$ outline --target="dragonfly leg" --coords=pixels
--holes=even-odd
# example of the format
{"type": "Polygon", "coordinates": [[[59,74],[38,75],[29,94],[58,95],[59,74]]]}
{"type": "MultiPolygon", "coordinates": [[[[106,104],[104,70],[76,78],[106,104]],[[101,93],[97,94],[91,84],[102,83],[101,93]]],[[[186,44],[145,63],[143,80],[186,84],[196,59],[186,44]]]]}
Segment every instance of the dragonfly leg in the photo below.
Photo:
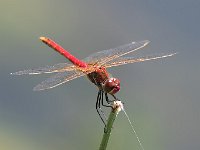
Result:
{"type": "Polygon", "coordinates": [[[106,103],[107,101],[108,105],[104,104],[104,91],[100,90],[99,91],[97,97],[96,105],[96,109],[98,114],[105,126],[104,129],[104,133],[108,132],[107,131],[106,122],[107,118],[104,112],[101,108],[101,106],[108,107],[112,108],[112,105],[110,105],[111,103],[112,102],[116,100],[119,100],[117,99],[116,98],[113,94],[114,100],[109,100],[107,93],[105,93],[106,103]]]}
{"type": "Polygon", "coordinates": [[[109,104],[112,103],[112,102],[117,100],[117,98],[113,95],[112,95],[114,99],[115,100],[110,100],[107,93],[105,93],[106,102],[109,104]]]}
{"type": "Polygon", "coordinates": [[[101,101],[102,101],[101,99],[102,99],[102,93],[100,89],[97,96],[97,101],[96,101],[96,109],[99,116],[104,124],[106,126],[105,120],[106,120],[106,117],[100,106],[101,106],[101,101]],[[102,114],[103,114],[104,118],[102,117],[102,114]],[[100,111],[102,112],[100,113],[100,111]],[[99,110],[101,110],[99,111],[99,110]],[[105,119],[105,120],[104,120],[105,119]]]}
{"type": "MultiPolygon", "coordinates": [[[[109,107],[112,108],[112,107],[108,102],[109,105],[104,104],[104,91],[101,90],[101,105],[105,107],[109,107]]],[[[104,133],[108,132],[107,131],[107,126],[105,125],[104,129],[104,133]]],[[[102,113],[106,119],[107,121],[107,118],[101,108],[99,109],[103,112],[102,113]]],[[[106,96],[106,93],[105,94],[106,96]]]]}
{"type": "Polygon", "coordinates": [[[122,101],[115,96],[115,95],[112,95],[114,99],[113,101],[122,101]]]}
{"type": "Polygon", "coordinates": [[[111,107],[109,106],[104,104],[103,101],[104,97],[102,96],[104,96],[104,92],[102,90],[98,91],[100,92],[100,97],[99,104],[99,108],[101,112],[104,117],[105,120],[107,120],[107,118],[104,112],[101,108],[101,105],[107,107],[111,107]]]}
{"type": "MultiPolygon", "coordinates": [[[[110,102],[108,102],[108,97],[106,92],[105,95],[106,101],[109,105],[104,104],[104,100],[102,97],[102,99],[101,102],[102,106],[107,107],[111,107],[112,108],[112,106],[110,104],[110,102]]],[[[104,94],[103,90],[101,94],[102,94],[102,96],[103,98],[104,94]]]]}
{"type": "MultiPolygon", "coordinates": [[[[114,99],[115,100],[109,100],[107,93],[105,93],[106,100],[108,104],[109,104],[115,101],[122,101],[120,100],[114,95],[112,95],[114,99]]],[[[123,101],[122,103],[124,104],[123,101]]]]}

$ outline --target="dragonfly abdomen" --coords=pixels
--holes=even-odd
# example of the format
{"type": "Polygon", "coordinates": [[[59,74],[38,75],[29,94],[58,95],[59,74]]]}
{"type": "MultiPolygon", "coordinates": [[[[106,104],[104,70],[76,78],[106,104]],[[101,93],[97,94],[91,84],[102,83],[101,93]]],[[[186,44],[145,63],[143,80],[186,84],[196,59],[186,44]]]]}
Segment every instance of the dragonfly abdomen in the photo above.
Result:
{"type": "Polygon", "coordinates": [[[50,47],[54,49],[56,51],[63,55],[65,57],[75,65],[79,67],[80,67],[84,68],[88,66],[86,63],[80,60],[71,54],[66,50],[63,48],[58,44],[52,40],[48,38],[44,37],[40,37],[40,40],[46,44],[50,47]]]}

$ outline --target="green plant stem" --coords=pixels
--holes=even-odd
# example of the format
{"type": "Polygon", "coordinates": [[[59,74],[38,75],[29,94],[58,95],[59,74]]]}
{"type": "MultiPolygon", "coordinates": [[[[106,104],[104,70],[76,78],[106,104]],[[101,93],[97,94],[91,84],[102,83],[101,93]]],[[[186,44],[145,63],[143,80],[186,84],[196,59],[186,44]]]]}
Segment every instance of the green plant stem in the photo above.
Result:
{"type": "Polygon", "coordinates": [[[106,127],[104,128],[104,132],[102,140],[100,145],[99,150],[106,150],[109,139],[113,125],[114,122],[116,118],[118,113],[119,113],[120,110],[121,112],[122,106],[121,102],[119,101],[117,102],[120,102],[120,104],[116,104],[114,101],[114,103],[112,107],[113,107],[109,115],[109,116],[106,127]]]}

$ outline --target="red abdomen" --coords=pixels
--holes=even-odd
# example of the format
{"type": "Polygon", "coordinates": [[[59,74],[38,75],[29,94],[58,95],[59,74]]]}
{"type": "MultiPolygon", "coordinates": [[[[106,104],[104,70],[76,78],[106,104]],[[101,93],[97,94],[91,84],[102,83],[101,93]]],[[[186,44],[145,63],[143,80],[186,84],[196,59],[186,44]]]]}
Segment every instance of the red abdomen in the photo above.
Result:
{"type": "Polygon", "coordinates": [[[52,48],[56,51],[63,55],[65,57],[75,65],[79,67],[80,67],[84,68],[88,66],[86,63],[80,60],[71,54],[66,50],[59,45],[57,43],[50,39],[45,37],[40,37],[40,40],[52,48]]]}

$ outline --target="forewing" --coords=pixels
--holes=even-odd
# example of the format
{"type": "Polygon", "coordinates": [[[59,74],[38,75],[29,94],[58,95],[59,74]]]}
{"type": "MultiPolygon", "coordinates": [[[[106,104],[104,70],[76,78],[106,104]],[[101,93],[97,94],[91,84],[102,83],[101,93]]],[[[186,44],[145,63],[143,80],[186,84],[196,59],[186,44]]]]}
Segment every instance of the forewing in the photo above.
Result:
{"type": "Polygon", "coordinates": [[[110,67],[122,65],[131,63],[140,62],[151,60],[154,60],[163,58],[172,56],[176,54],[177,53],[173,53],[165,55],[160,55],[148,57],[149,56],[141,58],[129,57],[121,57],[109,62],[105,64],[105,67],[108,68],[110,67]]]}
{"type": "Polygon", "coordinates": [[[60,72],[49,78],[36,86],[35,86],[33,90],[36,91],[37,91],[53,88],[57,86],[67,82],[71,80],[75,79],[84,75],[86,75],[83,72],[73,71],[69,72],[60,72]]]}
{"type": "Polygon", "coordinates": [[[10,74],[14,75],[21,75],[28,74],[30,75],[35,74],[50,73],[59,72],[70,71],[75,70],[75,66],[71,64],[65,63],[58,63],[60,64],[56,64],[52,66],[50,66],[40,67],[35,69],[31,69],[20,71],[13,73],[10,74]]]}
{"type": "Polygon", "coordinates": [[[107,50],[104,50],[93,54],[82,60],[89,63],[98,63],[100,65],[106,64],[105,63],[122,56],[135,51],[147,45],[149,42],[148,40],[144,40],[146,41],[134,42],[130,43],[119,47],[107,50]]]}

